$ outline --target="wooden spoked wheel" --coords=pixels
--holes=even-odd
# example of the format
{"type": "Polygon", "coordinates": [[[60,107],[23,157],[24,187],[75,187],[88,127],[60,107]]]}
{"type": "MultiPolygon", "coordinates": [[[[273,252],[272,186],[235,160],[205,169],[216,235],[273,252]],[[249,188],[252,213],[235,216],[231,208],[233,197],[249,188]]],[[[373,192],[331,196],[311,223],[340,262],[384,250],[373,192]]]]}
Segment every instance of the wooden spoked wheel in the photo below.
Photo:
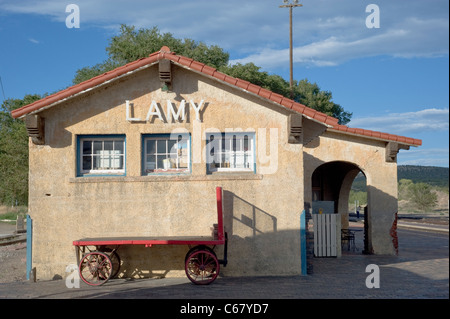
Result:
{"type": "Polygon", "coordinates": [[[108,281],[112,276],[113,265],[110,259],[107,254],[102,252],[95,251],[87,254],[81,259],[79,266],[79,273],[82,280],[87,284],[93,286],[98,286],[102,285],[108,281]]]}
{"type": "Polygon", "coordinates": [[[108,255],[112,263],[112,273],[111,278],[115,278],[119,272],[120,271],[121,261],[119,255],[115,252],[110,252],[112,253],[108,253],[108,255]]]}
{"type": "Polygon", "coordinates": [[[195,247],[190,250],[186,256],[185,261],[185,271],[187,276],[189,280],[195,284],[202,285],[206,285],[212,283],[217,277],[219,273],[220,269],[219,262],[214,252],[210,249],[206,247],[195,247]]]}
{"type": "Polygon", "coordinates": [[[112,263],[112,270],[111,279],[115,279],[118,274],[120,270],[121,264],[121,260],[117,252],[114,250],[110,248],[102,246],[98,247],[97,246],[97,250],[101,252],[106,254],[110,259],[112,263]]]}

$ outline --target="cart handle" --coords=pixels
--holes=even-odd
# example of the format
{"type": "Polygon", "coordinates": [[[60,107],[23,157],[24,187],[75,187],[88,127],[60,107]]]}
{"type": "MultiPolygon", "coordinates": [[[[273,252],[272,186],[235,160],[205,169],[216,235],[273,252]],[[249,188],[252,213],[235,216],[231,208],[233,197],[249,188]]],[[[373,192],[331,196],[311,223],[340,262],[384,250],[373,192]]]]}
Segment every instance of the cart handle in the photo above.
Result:
{"type": "Polygon", "coordinates": [[[223,204],[222,195],[223,195],[222,191],[222,187],[216,187],[217,208],[218,220],[218,239],[220,240],[224,240],[225,238],[224,232],[223,217],[223,204]]]}

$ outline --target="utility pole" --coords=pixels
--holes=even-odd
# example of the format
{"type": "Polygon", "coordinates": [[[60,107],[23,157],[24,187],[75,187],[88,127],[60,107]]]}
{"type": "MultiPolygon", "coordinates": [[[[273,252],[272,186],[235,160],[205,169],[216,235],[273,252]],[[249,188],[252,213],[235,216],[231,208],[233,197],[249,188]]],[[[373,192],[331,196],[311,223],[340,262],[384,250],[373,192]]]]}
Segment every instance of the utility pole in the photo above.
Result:
{"type": "Polygon", "coordinates": [[[292,14],[294,6],[295,7],[301,7],[302,5],[303,4],[298,4],[298,0],[293,0],[293,3],[289,3],[289,0],[284,0],[285,4],[280,6],[280,8],[289,8],[290,29],[290,35],[289,33],[290,39],[290,83],[291,99],[295,98],[294,97],[293,86],[293,31],[292,24],[293,26],[292,20],[293,22],[292,14]]]}

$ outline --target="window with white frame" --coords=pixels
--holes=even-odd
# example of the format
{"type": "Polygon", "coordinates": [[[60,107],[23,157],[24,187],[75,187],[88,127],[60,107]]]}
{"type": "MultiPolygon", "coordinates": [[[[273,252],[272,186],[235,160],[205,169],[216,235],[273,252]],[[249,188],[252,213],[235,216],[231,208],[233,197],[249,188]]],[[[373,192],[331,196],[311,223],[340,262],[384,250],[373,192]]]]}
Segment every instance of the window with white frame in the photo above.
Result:
{"type": "Polygon", "coordinates": [[[82,176],[91,175],[125,175],[125,136],[78,136],[78,155],[79,159],[78,168],[78,175],[82,176]]]}
{"type": "Polygon", "coordinates": [[[224,171],[255,171],[254,149],[255,149],[254,133],[208,133],[206,137],[207,148],[206,153],[207,169],[208,173],[224,171]]]}
{"type": "Polygon", "coordinates": [[[189,134],[175,134],[151,135],[145,135],[143,138],[143,163],[143,171],[144,175],[157,174],[185,173],[190,172],[190,138],[189,134]]]}

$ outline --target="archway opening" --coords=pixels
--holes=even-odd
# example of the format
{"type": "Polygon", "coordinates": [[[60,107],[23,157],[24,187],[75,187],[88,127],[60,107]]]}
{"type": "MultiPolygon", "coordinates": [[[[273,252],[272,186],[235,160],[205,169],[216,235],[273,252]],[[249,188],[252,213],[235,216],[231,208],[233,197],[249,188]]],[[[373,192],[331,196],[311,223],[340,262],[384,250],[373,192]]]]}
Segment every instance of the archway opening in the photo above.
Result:
{"type": "Polygon", "coordinates": [[[368,219],[365,217],[368,215],[367,200],[367,186],[365,174],[358,166],[352,163],[340,161],[336,161],[323,164],[315,169],[312,175],[311,185],[313,214],[338,214],[340,217],[337,227],[336,236],[342,236],[336,240],[339,244],[337,255],[344,254],[360,254],[368,251],[369,239],[366,234],[368,234],[368,219]],[[318,211],[318,207],[326,207],[325,210],[322,208],[318,211]]]}
{"type": "Polygon", "coordinates": [[[369,254],[369,246],[368,229],[369,225],[368,210],[368,194],[366,177],[363,172],[360,171],[354,179],[350,189],[349,197],[348,222],[348,228],[352,227],[359,231],[355,233],[356,247],[363,247],[357,252],[365,254],[369,254]],[[361,230],[364,233],[360,233],[361,230]]]}

